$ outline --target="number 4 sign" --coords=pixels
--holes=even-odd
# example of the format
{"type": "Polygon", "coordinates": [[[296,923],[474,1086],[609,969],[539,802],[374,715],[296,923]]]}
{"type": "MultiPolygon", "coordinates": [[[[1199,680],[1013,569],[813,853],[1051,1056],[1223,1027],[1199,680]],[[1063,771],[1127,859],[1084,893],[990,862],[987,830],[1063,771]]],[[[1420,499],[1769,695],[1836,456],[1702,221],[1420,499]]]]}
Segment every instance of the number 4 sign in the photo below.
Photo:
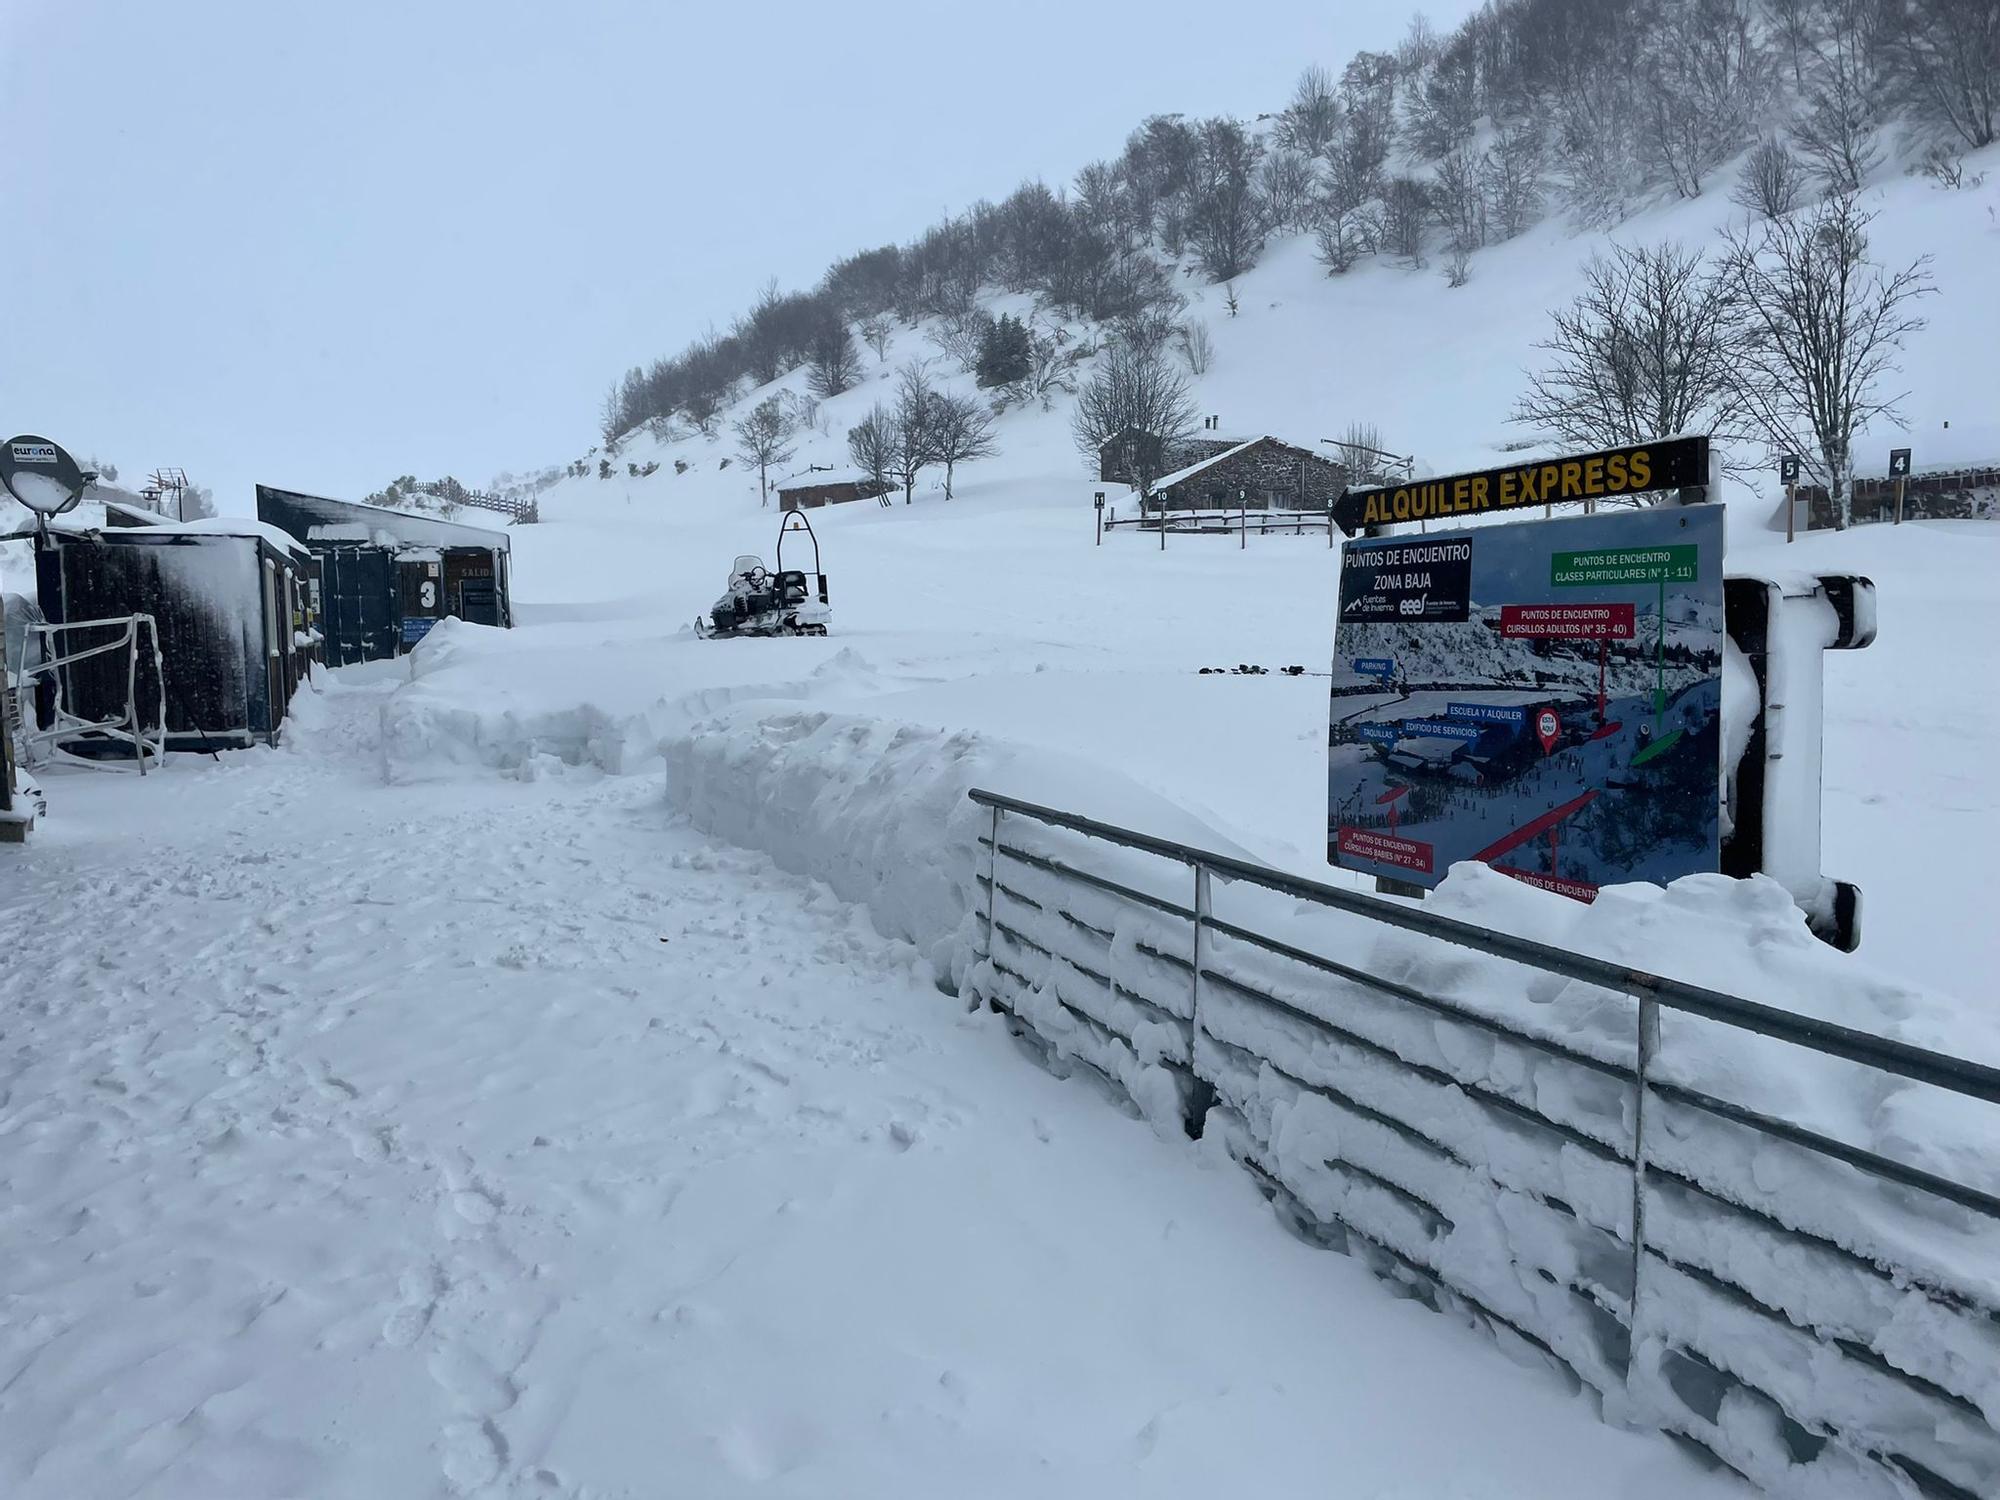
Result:
{"type": "Polygon", "coordinates": [[[1911,450],[1907,448],[1897,448],[1890,451],[1889,473],[1895,482],[1894,523],[1900,525],[1903,519],[1905,485],[1911,469],[1911,450]]]}

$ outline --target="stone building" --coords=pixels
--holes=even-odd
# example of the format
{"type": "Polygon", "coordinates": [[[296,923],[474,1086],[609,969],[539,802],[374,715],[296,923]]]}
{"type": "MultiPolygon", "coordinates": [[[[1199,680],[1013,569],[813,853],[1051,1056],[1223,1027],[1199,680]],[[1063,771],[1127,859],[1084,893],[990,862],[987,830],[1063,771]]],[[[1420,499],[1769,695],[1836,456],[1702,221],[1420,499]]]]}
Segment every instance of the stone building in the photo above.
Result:
{"type": "Polygon", "coordinates": [[[1182,509],[1233,509],[1241,505],[1253,509],[1328,509],[1347,483],[1346,468],[1318,452],[1265,435],[1228,443],[1213,438],[1197,440],[1195,453],[1184,457],[1180,467],[1154,481],[1149,508],[1182,509]]]}

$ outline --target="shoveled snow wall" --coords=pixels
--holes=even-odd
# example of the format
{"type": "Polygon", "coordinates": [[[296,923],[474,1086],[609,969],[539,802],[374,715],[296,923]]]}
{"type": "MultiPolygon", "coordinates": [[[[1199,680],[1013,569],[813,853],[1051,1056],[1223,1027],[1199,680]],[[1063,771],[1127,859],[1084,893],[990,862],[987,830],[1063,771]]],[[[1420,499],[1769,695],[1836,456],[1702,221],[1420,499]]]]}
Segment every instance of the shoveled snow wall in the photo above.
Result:
{"type": "MultiPolygon", "coordinates": [[[[1607,1419],[1682,1433],[1780,1497],[2000,1495],[2000,1224],[1975,1210],[1880,1180],[1695,1103],[1716,1097],[1993,1193],[2000,1108],[1678,1013],[1664,1014],[1646,1098],[1643,1251],[1633,1255],[1636,1002],[1626,996],[1267,891],[1213,880],[1210,913],[1265,942],[1194,930],[1195,874],[1185,865],[1007,813],[994,860],[992,812],[967,800],[973,784],[1235,855],[1176,809],[1107,772],[983,738],[854,716],[764,709],[727,714],[666,743],[668,796],[707,832],[750,846],[868,906],[879,928],[922,945],[950,988],[1008,1012],[1060,1072],[1084,1066],[1114,1083],[1161,1131],[1201,1130],[1221,1140],[1301,1231],[1358,1256],[1437,1307],[1543,1349],[1599,1394],[1607,1419]]],[[[1814,940],[1777,884],[1710,877],[1609,891],[1587,909],[1470,866],[1455,872],[1429,903],[1439,913],[1923,1045],[1951,1034],[2000,1057],[2000,1037],[1814,940]]]]}
{"type": "Polygon", "coordinates": [[[928,955],[940,980],[951,980],[968,937],[965,925],[977,905],[979,840],[990,819],[966,795],[977,785],[1006,785],[1026,797],[1066,806],[1082,801],[1182,837],[1218,837],[1165,800],[1090,762],[981,735],[906,724],[859,714],[788,708],[755,701],[705,718],[662,739],[668,799],[704,831],[733,843],[766,851],[785,869],[824,881],[844,899],[866,906],[881,933],[911,942],[928,955]]]}

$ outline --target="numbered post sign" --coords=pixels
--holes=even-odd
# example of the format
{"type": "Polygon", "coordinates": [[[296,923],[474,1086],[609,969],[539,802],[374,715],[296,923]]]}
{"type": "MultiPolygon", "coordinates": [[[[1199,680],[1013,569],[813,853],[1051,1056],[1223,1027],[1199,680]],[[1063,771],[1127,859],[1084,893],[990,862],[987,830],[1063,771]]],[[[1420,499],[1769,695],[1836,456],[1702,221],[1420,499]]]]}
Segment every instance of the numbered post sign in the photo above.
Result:
{"type": "Polygon", "coordinates": [[[1893,478],[1907,477],[1911,471],[1911,448],[1898,448],[1890,450],[1889,475],[1893,478]]]}
{"type": "Polygon", "coordinates": [[[1787,454],[1780,458],[1780,481],[1788,485],[1796,484],[1800,476],[1800,460],[1797,455],[1787,454]]]}

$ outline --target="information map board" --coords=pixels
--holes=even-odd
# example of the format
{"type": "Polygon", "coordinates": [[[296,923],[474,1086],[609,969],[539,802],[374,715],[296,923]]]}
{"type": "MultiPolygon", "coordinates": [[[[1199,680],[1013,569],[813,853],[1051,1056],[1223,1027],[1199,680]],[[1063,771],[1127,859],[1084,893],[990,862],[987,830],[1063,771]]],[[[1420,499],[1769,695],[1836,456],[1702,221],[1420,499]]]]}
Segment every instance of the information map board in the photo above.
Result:
{"type": "Polygon", "coordinates": [[[1335,865],[1425,887],[1436,885],[1455,861],[1480,861],[1537,886],[1587,901],[1606,883],[1663,881],[1718,868],[1723,633],[1723,511],[1711,504],[1491,525],[1458,532],[1349,541],[1343,545],[1329,734],[1328,860],[1335,865]]]}

